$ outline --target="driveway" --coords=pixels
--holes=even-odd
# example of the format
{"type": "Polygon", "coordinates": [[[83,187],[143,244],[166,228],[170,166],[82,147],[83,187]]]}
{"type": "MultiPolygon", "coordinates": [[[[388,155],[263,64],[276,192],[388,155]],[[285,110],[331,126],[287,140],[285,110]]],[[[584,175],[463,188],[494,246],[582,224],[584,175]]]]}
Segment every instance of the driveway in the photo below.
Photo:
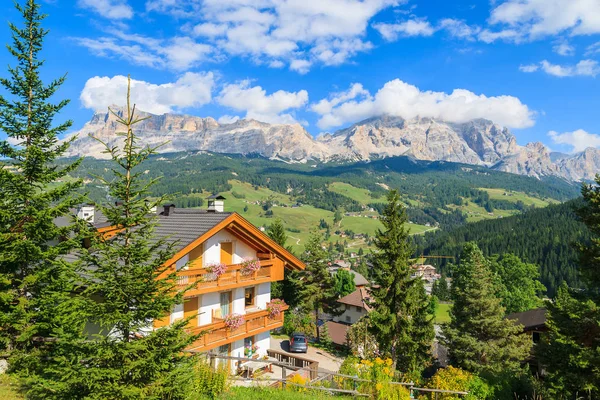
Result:
{"type": "Polygon", "coordinates": [[[283,351],[292,355],[296,355],[310,359],[319,362],[319,368],[333,372],[338,372],[343,360],[321,349],[316,348],[309,345],[307,353],[289,353],[289,340],[271,337],[270,344],[271,349],[283,351]]]}

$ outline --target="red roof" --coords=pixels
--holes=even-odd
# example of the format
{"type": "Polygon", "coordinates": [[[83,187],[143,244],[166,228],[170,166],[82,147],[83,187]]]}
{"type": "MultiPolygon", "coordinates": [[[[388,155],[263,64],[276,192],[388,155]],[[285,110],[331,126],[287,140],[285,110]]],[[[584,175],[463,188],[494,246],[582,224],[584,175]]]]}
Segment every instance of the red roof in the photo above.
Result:
{"type": "Polygon", "coordinates": [[[370,312],[369,303],[371,299],[367,291],[364,287],[360,287],[353,292],[343,297],[338,300],[339,303],[346,304],[363,308],[370,312]]]}
{"type": "Polygon", "coordinates": [[[346,345],[346,336],[347,332],[351,325],[348,325],[331,321],[327,321],[326,324],[328,331],[330,337],[333,343],[340,345],[346,345]]]}

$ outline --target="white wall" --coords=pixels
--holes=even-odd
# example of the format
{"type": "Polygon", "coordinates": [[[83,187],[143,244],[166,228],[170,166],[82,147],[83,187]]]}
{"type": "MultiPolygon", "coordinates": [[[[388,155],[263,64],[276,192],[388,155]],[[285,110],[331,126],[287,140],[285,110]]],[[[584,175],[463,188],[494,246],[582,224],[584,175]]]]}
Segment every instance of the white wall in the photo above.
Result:
{"type": "Polygon", "coordinates": [[[255,335],[255,343],[259,346],[258,353],[261,356],[267,355],[267,351],[270,347],[270,332],[268,331],[255,335]]]}
{"type": "Polygon", "coordinates": [[[267,304],[271,299],[271,282],[265,282],[257,285],[256,290],[255,297],[256,295],[255,303],[258,308],[262,309],[266,309],[267,304]]]}
{"type": "Polygon", "coordinates": [[[182,269],[188,269],[188,267],[186,264],[188,263],[189,259],[189,255],[187,254],[180,259],[176,261],[176,270],[178,271],[182,269]]]}
{"type": "MultiPolygon", "coordinates": [[[[350,308],[346,310],[345,309],[344,313],[339,316],[334,317],[334,321],[338,322],[354,324],[355,323],[363,316],[367,314],[365,309],[361,308],[360,311],[356,311],[356,307],[354,306],[347,306],[350,308]],[[349,316],[351,321],[347,321],[346,317],[349,316]]],[[[342,305],[343,308],[347,305],[342,305]]]]}
{"type": "Polygon", "coordinates": [[[205,265],[220,262],[220,242],[233,242],[233,264],[240,263],[245,258],[256,258],[256,251],[228,231],[222,230],[211,237],[204,243],[203,264],[205,265]]]}
{"type": "Polygon", "coordinates": [[[245,289],[243,288],[238,288],[233,290],[233,301],[232,312],[234,313],[241,314],[245,314],[245,303],[244,299],[245,289]]]}
{"type": "Polygon", "coordinates": [[[184,315],[183,304],[179,304],[177,305],[176,305],[171,315],[170,323],[171,322],[172,323],[177,320],[179,319],[183,319],[184,315]]]}
{"type": "Polygon", "coordinates": [[[217,291],[212,293],[207,293],[200,296],[201,298],[200,302],[201,306],[199,319],[200,325],[204,325],[212,323],[212,311],[220,308],[220,295],[217,291]]]}

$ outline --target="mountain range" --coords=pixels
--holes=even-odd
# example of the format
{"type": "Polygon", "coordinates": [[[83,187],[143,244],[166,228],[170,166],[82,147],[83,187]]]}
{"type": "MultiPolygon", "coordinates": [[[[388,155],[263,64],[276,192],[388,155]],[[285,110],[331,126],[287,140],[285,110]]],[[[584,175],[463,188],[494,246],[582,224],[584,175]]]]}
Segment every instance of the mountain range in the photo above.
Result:
{"type": "MultiPolygon", "coordinates": [[[[211,117],[203,118],[189,115],[171,114],[156,115],[140,111],[137,116],[146,118],[134,127],[144,145],[159,146],[158,152],[197,151],[201,150],[219,153],[246,154],[258,154],[265,157],[293,162],[320,161],[355,161],[397,156],[409,156],[419,160],[444,161],[486,166],[496,170],[535,177],[556,176],[573,181],[591,180],[600,169],[600,150],[591,147],[582,152],[574,154],[552,153],[541,143],[537,142],[522,146],[518,145],[514,136],[508,129],[485,119],[477,119],[462,123],[452,123],[429,118],[404,119],[400,117],[383,116],[365,120],[335,132],[323,134],[315,139],[299,124],[271,124],[249,119],[242,119],[232,123],[220,123],[211,117]]],[[[106,158],[103,145],[96,138],[110,145],[115,145],[120,138],[115,133],[121,130],[116,116],[106,112],[96,112],[93,116],[76,135],[67,155],[106,158]]],[[[123,115],[124,109],[117,107],[111,107],[117,115],[123,115]]]]}

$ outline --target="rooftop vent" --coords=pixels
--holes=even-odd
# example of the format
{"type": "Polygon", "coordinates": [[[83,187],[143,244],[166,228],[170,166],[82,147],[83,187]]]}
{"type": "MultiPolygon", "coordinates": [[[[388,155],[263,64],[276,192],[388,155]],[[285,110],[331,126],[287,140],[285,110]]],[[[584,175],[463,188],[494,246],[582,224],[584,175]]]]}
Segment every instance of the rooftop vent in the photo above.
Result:
{"type": "Polygon", "coordinates": [[[173,212],[174,212],[175,206],[175,204],[165,204],[167,205],[163,205],[163,210],[162,215],[167,216],[171,215],[169,214],[173,212]]]}
{"type": "Polygon", "coordinates": [[[224,210],[224,201],[226,198],[218,194],[213,194],[212,196],[208,197],[208,206],[207,211],[210,212],[223,212],[224,210]]]}

